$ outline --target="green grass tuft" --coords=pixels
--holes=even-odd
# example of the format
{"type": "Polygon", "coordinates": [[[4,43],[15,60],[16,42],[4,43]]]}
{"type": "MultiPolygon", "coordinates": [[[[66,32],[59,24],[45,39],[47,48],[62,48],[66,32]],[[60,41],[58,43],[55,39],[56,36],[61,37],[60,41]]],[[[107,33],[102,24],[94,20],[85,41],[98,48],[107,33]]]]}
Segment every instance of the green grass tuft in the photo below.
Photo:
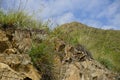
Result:
{"type": "Polygon", "coordinates": [[[96,59],[103,65],[107,68],[111,70],[112,69],[114,69],[114,67],[111,61],[107,59],[103,58],[98,57],[100,58],[96,59]]]}
{"type": "Polygon", "coordinates": [[[54,55],[54,48],[52,44],[48,41],[42,41],[42,43],[38,44],[39,43],[35,44],[37,43],[33,43],[33,46],[30,52],[29,51],[30,58],[31,56],[32,61],[35,66],[40,72],[42,74],[42,78],[44,78],[41,80],[54,80],[54,75],[53,71],[54,65],[53,67],[54,63],[54,57],[53,59],[54,55]]]}
{"type": "Polygon", "coordinates": [[[30,15],[27,15],[29,14],[23,11],[18,11],[14,12],[16,11],[12,12],[8,12],[6,13],[0,10],[0,26],[3,28],[42,28],[47,26],[41,22],[43,21],[39,22],[41,21],[37,21],[37,19],[33,19],[34,17],[30,15]]]}

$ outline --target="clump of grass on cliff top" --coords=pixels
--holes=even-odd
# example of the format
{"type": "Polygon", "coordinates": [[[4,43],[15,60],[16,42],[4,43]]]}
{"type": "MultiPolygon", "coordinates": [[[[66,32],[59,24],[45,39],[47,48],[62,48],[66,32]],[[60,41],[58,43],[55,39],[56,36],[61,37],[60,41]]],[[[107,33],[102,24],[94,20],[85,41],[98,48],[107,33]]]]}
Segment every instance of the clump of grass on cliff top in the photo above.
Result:
{"type": "MultiPolygon", "coordinates": [[[[49,41],[45,40],[41,42],[36,44],[35,40],[34,42],[33,40],[33,45],[31,51],[30,50],[29,54],[35,67],[39,70],[42,75],[42,78],[46,78],[42,80],[54,80],[53,77],[52,69],[53,67],[53,58],[54,54],[53,56],[54,51],[53,46],[49,41]]],[[[29,29],[41,29],[47,32],[48,34],[50,31],[50,30],[48,26],[48,23],[44,23],[41,21],[36,20],[34,17],[34,16],[27,15],[29,14],[23,11],[18,11],[8,12],[6,13],[0,10],[0,28],[6,29],[8,28],[27,29],[31,28],[29,29]]]]}
{"type": "Polygon", "coordinates": [[[6,13],[1,10],[0,11],[0,26],[3,28],[38,28],[45,27],[44,23],[43,25],[42,22],[38,21],[34,19],[33,20],[33,16],[27,15],[29,14],[23,11],[11,11],[10,13],[10,11],[6,13]]]}

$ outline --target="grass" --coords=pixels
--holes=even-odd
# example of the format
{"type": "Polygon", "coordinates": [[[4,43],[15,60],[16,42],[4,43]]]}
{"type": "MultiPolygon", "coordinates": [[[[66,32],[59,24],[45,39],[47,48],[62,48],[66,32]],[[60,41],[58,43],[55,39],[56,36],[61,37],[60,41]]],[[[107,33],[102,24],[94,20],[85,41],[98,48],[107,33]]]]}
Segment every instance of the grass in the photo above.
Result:
{"type": "Polygon", "coordinates": [[[47,28],[45,24],[44,25],[42,21],[38,21],[37,19],[32,19],[35,18],[31,15],[27,15],[29,14],[23,11],[16,11],[8,12],[6,13],[1,10],[0,11],[0,26],[3,28],[47,28]]]}
{"type": "Polygon", "coordinates": [[[88,27],[87,26],[80,23],[75,22],[66,24],[56,28],[52,31],[51,32],[47,25],[48,24],[43,24],[43,22],[38,21],[34,19],[33,18],[33,17],[22,11],[5,13],[2,11],[0,11],[0,27],[5,29],[6,28],[33,28],[42,29],[46,30],[49,34],[49,37],[45,40],[40,43],[37,43],[33,42],[33,45],[31,50],[29,53],[29,54],[31,57],[33,63],[36,67],[43,75],[44,80],[54,80],[54,75],[53,71],[54,65],[54,56],[55,54],[54,49],[54,45],[51,39],[53,37],[57,37],[63,40],[69,44],[75,45],[79,43],[83,45],[92,53],[93,57],[106,67],[114,71],[120,72],[120,57],[119,59],[120,53],[120,31],[118,30],[105,30],[88,27]]]}
{"type": "Polygon", "coordinates": [[[105,30],[89,27],[83,24],[75,22],[66,24],[60,26],[55,29],[54,28],[53,35],[54,35],[60,38],[69,43],[74,45],[78,43],[79,43],[85,46],[92,54],[94,58],[103,64],[108,68],[114,71],[120,72],[120,57],[119,59],[120,53],[120,30],[105,30]],[[101,57],[99,60],[99,56],[102,57],[103,57],[101,61],[101,57]],[[115,66],[110,68],[109,67],[109,66],[115,66]]]}
{"type": "MultiPolygon", "coordinates": [[[[36,43],[33,39],[33,43],[31,51],[28,53],[30,56],[34,65],[39,71],[42,75],[42,80],[54,80],[53,74],[54,75],[52,71],[53,71],[53,66],[54,60],[53,62],[54,57],[53,59],[54,55],[54,48],[53,44],[50,43],[48,39],[45,40],[39,43],[36,43]]],[[[38,21],[35,19],[33,19],[33,16],[27,15],[29,14],[22,11],[12,12],[5,13],[2,11],[0,11],[0,28],[7,29],[7,28],[11,28],[16,29],[14,28],[21,29],[27,29],[31,28],[31,29],[35,28],[37,29],[41,29],[45,31],[49,34],[50,33],[50,29],[48,28],[48,24],[46,23],[40,22],[42,21],[38,21]]],[[[34,37],[37,35],[32,36],[34,37]]]]}
{"type": "Polygon", "coordinates": [[[107,68],[111,70],[111,69],[115,68],[114,67],[110,60],[103,58],[99,57],[97,60],[103,65],[107,68]]]}
{"type": "Polygon", "coordinates": [[[54,75],[53,71],[54,65],[54,45],[51,44],[49,40],[45,40],[40,43],[35,44],[37,43],[33,43],[33,46],[30,52],[29,53],[30,56],[34,65],[39,71],[42,75],[42,80],[54,80],[54,75]]]}

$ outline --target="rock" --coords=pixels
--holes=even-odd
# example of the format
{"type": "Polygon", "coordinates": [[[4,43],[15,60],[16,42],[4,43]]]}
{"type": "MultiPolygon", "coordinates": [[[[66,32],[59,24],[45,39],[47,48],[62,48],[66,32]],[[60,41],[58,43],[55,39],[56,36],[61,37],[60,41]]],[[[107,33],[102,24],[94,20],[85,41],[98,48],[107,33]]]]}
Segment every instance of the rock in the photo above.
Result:
{"type": "MultiPolygon", "coordinates": [[[[64,57],[61,62],[64,62],[61,65],[61,66],[60,70],[57,71],[60,71],[60,75],[59,80],[116,80],[116,76],[118,76],[117,73],[112,72],[106,68],[98,62],[94,60],[91,54],[91,53],[88,52],[83,46],[79,45],[75,46],[75,47],[71,45],[67,44],[63,45],[65,46],[62,51],[60,48],[59,50],[59,46],[58,48],[59,44],[56,44],[56,47],[58,47],[56,50],[60,53],[61,51],[61,54],[65,54],[64,57]]],[[[62,42],[62,44],[65,43],[61,41],[60,40],[60,44],[62,42]]]]}
{"type": "Polygon", "coordinates": [[[31,61],[30,57],[26,54],[8,54],[10,55],[3,53],[5,54],[0,54],[0,62],[1,62],[8,65],[9,67],[10,65],[10,69],[11,68],[15,71],[19,73],[19,72],[22,73],[26,74],[27,76],[28,77],[34,80],[39,80],[40,78],[40,76],[37,71],[33,66],[31,62],[31,61]]]}
{"type": "Polygon", "coordinates": [[[82,80],[80,76],[80,73],[77,67],[71,64],[69,65],[63,65],[61,71],[60,76],[61,74],[60,80],[82,80]]]}
{"type": "Polygon", "coordinates": [[[12,49],[6,49],[4,52],[4,53],[9,54],[15,54],[17,52],[15,50],[11,48],[12,49]]]}
{"type": "Polygon", "coordinates": [[[32,32],[31,30],[32,39],[34,42],[39,43],[40,43],[44,40],[46,40],[47,36],[48,36],[46,32],[43,30],[33,30],[32,32]]]}
{"type": "Polygon", "coordinates": [[[81,44],[78,44],[75,46],[75,50],[76,52],[75,52],[76,54],[80,54],[81,57],[81,59],[82,57],[86,58],[87,57],[87,59],[93,59],[92,54],[83,46],[81,44]],[[85,56],[85,57],[84,57],[85,56]]]}
{"type": "Polygon", "coordinates": [[[0,53],[2,53],[2,52],[10,47],[11,47],[10,42],[9,42],[7,37],[4,31],[0,30],[0,53]]]}
{"type": "Polygon", "coordinates": [[[85,60],[83,65],[81,62],[77,62],[68,64],[64,64],[62,67],[62,71],[61,72],[62,76],[60,80],[116,80],[115,76],[116,78],[115,74],[111,74],[113,73],[108,70],[104,68],[105,69],[100,69],[96,67],[92,66],[94,65],[89,65],[92,64],[90,63],[95,64],[94,61],[87,61],[89,62],[86,61],[85,60]]]}
{"type": "Polygon", "coordinates": [[[32,42],[30,38],[24,38],[21,42],[17,44],[18,46],[19,51],[25,53],[31,50],[32,42]]]}
{"type": "Polygon", "coordinates": [[[65,42],[60,39],[56,38],[55,39],[54,41],[55,45],[55,50],[59,52],[60,51],[62,51],[65,47],[65,42]]]}
{"type": "Polygon", "coordinates": [[[31,45],[32,43],[29,32],[17,30],[10,32],[9,31],[9,30],[6,32],[1,30],[0,31],[0,80],[40,80],[41,78],[41,77],[37,70],[33,65],[31,61],[31,59],[28,54],[26,54],[30,49],[32,45],[31,45]],[[11,36],[12,36],[11,39],[9,39],[10,37],[11,36]],[[5,34],[7,33],[7,35],[5,34]],[[8,34],[9,36],[7,36],[8,34]]]}
{"type": "Polygon", "coordinates": [[[27,52],[31,49],[32,45],[32,41],[30,37],[30,33],[29,32],[17,30],[18,31],[15,31],[14,35],[13,33],[13,37],[12,41],[13,47],[17,48],[20,52],[26,53],[27,52]]]}
{"type": "Polygon", "coordinates": [[[65,54],[63,62],[64,64],[64,60],[66,62],[71,62],[72,61],[72,57],[74,53],[74,47],[70,45],[66,45],[64,50],[65,54]]]}
{"type": "Polygon", "coordinates": [[[21,73],[19,73],[10,68],[9,66],[3,63],[0,63],[0,80],[25,80],[23,79],[27,77],[25,74],[21,73]]]}
{"type": "MultiPolygon", "coordinates": [[[[118,79],[119,80],[119,76],[117,76],[117,73],[112,72],[106,68],[98,62],[93,59],[91,53],[90,53],[81,45],[73,46],[69,44],[67,44],[63,41],[61,39],[55,38],[54,42],[55,44],[55,52],[59,54],[58,55],[56,54],[54,59],[55,61],[53,74],[54,74],[56,80],[114,80],[118,79]]],[[[7,33],[4,31],[0,30],[0,80],[38,80],[43,79],[40,77],[44,75],[40,75],[36,68],[34,67],[32,61],[31,63],[31,59],[28,54],[25,54],[31,49],[32,43],[32,41],[30,32],[25,30],[22,31],[20,30],[7,31],[7,33]]],[[[39,41],[40,39],[41,41],[41,35],[40,37],[39,34],[32,40],[37,39],[39,41]],[[40,38],[38,39],[36,38],[40,38]]],[[[35,34],[37,33],[32,33],[32,35],[35,34]]],[[[46,78],[45,75],[44,78],[46,78]]]]}
{"type": "Polygon", "coordinates": [[[0,30],[0,41],[8,41],[8,37],[7,39],[6,34],[4,31],[0,30]]]}
{"type": "Polygon", "coordinates": [[[41,78],[40,74],[38,72],[33,66],[34,65],[28,65],[27,69],[28,68],[29,69],[28,73],[26,73],[27,76],[33,80],[40,80],[41,78]]]}
{"type": "Polygon", "coordinates": [[[40,76],[37,72],[32,65],[30,65],[26,68],[29,68],[31,70],[27,73],[23,72],[18,72],[14,70],[10,67],[7,65],[3,63],[0,63],[0,80],[40,80],[40,76]]]}
{"type": "Polygon", "coordinates": [[[0,53],[4,52],[5,50],[11,47],[9,42],[7,41],[0,41],[0,53]]]}

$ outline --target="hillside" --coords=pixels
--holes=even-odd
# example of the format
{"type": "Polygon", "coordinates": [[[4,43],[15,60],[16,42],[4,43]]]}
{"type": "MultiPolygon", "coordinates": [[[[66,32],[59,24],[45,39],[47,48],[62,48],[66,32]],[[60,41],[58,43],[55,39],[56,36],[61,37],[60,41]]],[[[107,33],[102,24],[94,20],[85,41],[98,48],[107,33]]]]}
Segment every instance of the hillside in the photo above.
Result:
{"type": "Polygon", "coordinates": [[[82,44],[84,46],[92,53],[93,57],[104,65],[108,68],[118,72],[120,72],[120,57],[119,59],[120,53],[120,30],[107,30],[99,29],[91,27],[89,27],[86,25],[76,22],[71,22],[73,23],[68,23],[60,26],[55,29],[53,33],[55,35],[67,42],[74,45],[78,43],[82,44]]]}
{"type": "Polygon", "coordinates": [[[54,38],[49,38],[51,34],[49,35],[46,33],[41,32],[41,30],[37,30],[15,29],[11,29],[3,30],[5,29],[0,29],[0,80],[82,80],[80,79],[87,80],[119,80],[119,74],[116,73],[109,70],[98,62],[92,58],[92,56],[83,46],[79,44],[75,46],[71,44],[69,44],[58,38],[52,37],[54,38]],[[46,38],[45,36],[46,34],[46,38]]]}
{"type": "Polygon", "coordinates": [[[0,69],[0,80],[119,80],[120,78],[119,69],[120,71],[119,64],[119,48],[120,50],[119,41],[119,31],[109,30],[96,29],[91,27],[87,27],[87,26],[80,23],[75,22],[62,25],[62,26],[58,27],[53,30],[49,29],[49,28],[48,24],[43,24],[43,23],[33,19],[31,16],[29,16],[23,12],[16,12],[4,14],[6,13],[2,12],[0,14],[0,69]]]}

